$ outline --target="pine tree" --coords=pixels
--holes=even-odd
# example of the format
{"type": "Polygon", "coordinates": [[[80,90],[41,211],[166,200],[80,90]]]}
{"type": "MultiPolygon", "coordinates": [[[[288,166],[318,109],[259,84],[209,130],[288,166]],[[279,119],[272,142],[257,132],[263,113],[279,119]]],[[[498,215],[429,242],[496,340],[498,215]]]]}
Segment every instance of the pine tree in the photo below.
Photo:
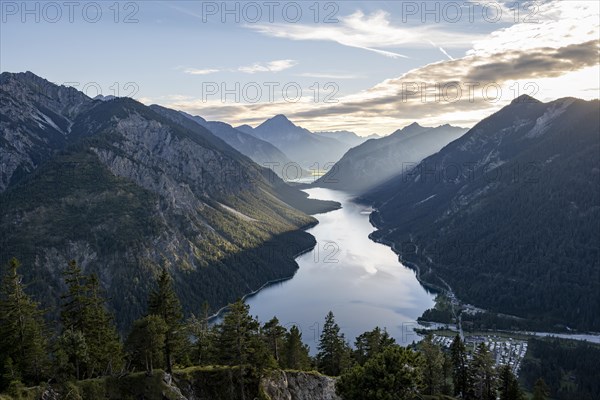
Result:
{"type": "Polygon", "coordinates": [[[420,367],[422,360],[419,354],[407,348],[395,345],[387,348],[366,362],[364,366],[356,365],[344,372],[336,382],[336,392],[345,400],[412,400],[417,398],[421,372],[420,367]]]}
{"type": "Polygon", "coordinates": [[[443,381],[442,394],[447,395],[453,395],[452,370],[452,356],[447,352],[443,352],[443,381]]]}
{"type": "Polygon", "coordinates": [[[332,376],[337,376],[347,368],[350,364],[350,354],[351,350],[345,340],[344,335],[340,333],[340,329],[335,320],[333,313],[330,311],[325,318],[325,322],[318,347],[317,364],[320,372],[332,376]]]}
{"type": "Polygon", "coordinates": [[[183,315],[182,308],[178,297],[174,289],[172,279],[166,268],[163,269],[157,281],[157,288],[151,292],[149,299],[149,314],[161,317],[167,327],[164,343],[165,365],[167,372],[171,373],[173,366],[173,357],[181,348],[185,346],[185,339],[182,321],[183,315]]]}
{"type": "Polygon", "coordinates": [[[257,320],[249,314],[249,306],[240,299],[235,303],[231,304],[228,311],[225,315],[219,330],[218,349],[219,357],[222,362],[228,365],[235,365],[239,366],[239,382],[242,399],[245,399],[246,394],[245,389],[245,375],[248,366],[262,367],[263,364],[268,363],[264,357],[267,354],[266,349],[260,335],[260,325],[257,320]]]}
{"type": "Polygon", "coordinates": [[[480,343],[474,355],[469,367],[469,371],[470,379],[473,383],[473,393],[476,399],[481,400],[496,400],[496,394],[497,378],[495,368],[495,363],[485,343],[480,343]]]}
{"type": "Polygon", "coordinates": [[[59,337],[57,342],[58,348],[56,352],[60,369],[69,376],[75,376],[78,380],[83,378],[83,373],[82,369],[89,363],[89,349],[84,335],[80,330],[75,330],[68,328],[59,337]]]}
{"type": "Polygon", "coordinates": [[[451,345],[450,350],[452,363],[454,394],[458,396],[466,397],[468,386],[468,364],[466,348],[462,340],[459,335],[456,335],[451,345]]]}
{"type": "Polygon", "coordinates": [[[547,400],[550,394],[550,390],[545,382],[542,378],[540,378],[535,382],[533,392],[533,396],[532,400],[547,400]]]}
{"type": "Polygon", "coordinates": [[[427,395],[436,395],[441,393],[444,386],[444,373],[443,368],[444,359],[443,354],[440,348],[432,342],[432,336],[428,335],[420,344],[420,350],[423,356],[423,363],[422,367],[423,373],[423,384],[424,386],[423,393],[427,395]]]}
{"type": "MultiPolygon", "coordinates": [[[[123,365],[123,347],[113,319],[106,309],[106,301],[101,292],[99,282],[96,275],[90,275],[87,280],[86,288],[88,292],[90,303],[88,314],[89,322],[87,323],[86,336],[86,341],[89,347],[91,361],[93,359],[92,371],[97,371],[98,374],[110,374],[121,369],[123,365]]],[[[94,372],[90,372],[90,376],[95,376],[94,372]]]]}
{"type": "Polygon", "coordinates": [[[262,331],[266,339],[267,345],[271,353],[271,354],[278,363],[280,362],[280,353],[283,341],[286,334],[286,329],[279,324],[279,320],[274,316],[271,320],[264,324],[262,331]]]}
{"type": "MultiPolygon", "coordinates": [[[[71,260],[63,275],[68,289],[68,293],[62,296],[64,302],[61,313],[61,317],[65,331],[80,332],[84,339],[87,349],[87,357],[85,365],[78,365],[79,377],[93,377],[111,373],[115,370],[119,370],[123,365],[123,351],[121,342],[112,318],[106,309],[106,301],[101,292],[99,281],[95,275],[86,276],[74,260],[71,260]]],[[[69,353],[69,349],[62,349],[69,353]]]]}
{"type": "Polygon", "coordinates": [[[283,347],[283,355],[282,366],[287,369],[302,370],[308,370],[311,364],[308,347],[302,342],[302,335],[299,329],[295,324],[290,329],[286,336],[283,347]]]}
{"type": "Polygon", "coordinates": [[[64,281],[68,289],[68,293],[61,296],[63,300],[61,316],[62,323],[65,329],[75,330],[83,332],[86,327],[87,308],[89,304],[89,300],[86,294],[86,278],[81,269],[77,264],[75,260],[71,260],[68,264],[66,269],[63,273],[64,281]]]}
{"type": "Polygon", "coordinates": [[[524,400],[524,395],[519,386],[517,379],[508,365],[505,365],[499,368],[499,385],[500,400],[524,400]]]}
{"type": "Polygon", "coordinates": [[[192,314],[186,323],[187,331],[195,340],[192,353],[192,358],[197,365],[209,365],[214,359],[216,336],[215,329],[209,325],[209,306],[207,302],[204,302],[203,307],[203,313],[201,319],[192,314]]]}
{"type": "Polygon", "coordinates": [[[160,368],[164,366],[164,348],[167,326],[162,318],[156,315],[150,315],[140,319],[136,320],[126,342],[127,349],[134,367],[143,367],[147,372],[152,373],[154,368],[160,368]]]}
{"type": "Polygon", "coordinates": [[[19,376],[27,383],[37,384],[45,374],[48,365],[47,348],[47,340],[45,336],[45,328],[43,320],[43,313],[35,302],[25,293],[21,275],[17,274],[20,263],[16,258],[12,258],[7,265],[7,270],[3,278],[0,290],[0,355],[0,367],[10,363],[10,373],[15,377],[19,376]]]}
{"type": "Polygon", "coordinates": [[[355,341],[355,347],[354,356],[356,361],[361,365],[362,365],[371,358],[383,351],[386,348],[392,346],[396,343],[394,338],[390,337],[387,331],[377,327],[372,330],[373,331],[366,332],[358,336],[355,341]]]}

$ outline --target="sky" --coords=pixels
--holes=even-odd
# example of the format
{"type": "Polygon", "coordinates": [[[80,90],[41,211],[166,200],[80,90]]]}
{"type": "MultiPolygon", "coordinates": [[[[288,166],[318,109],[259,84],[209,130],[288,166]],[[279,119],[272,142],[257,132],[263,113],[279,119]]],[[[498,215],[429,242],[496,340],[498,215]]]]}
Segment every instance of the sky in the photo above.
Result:
{"type": "Polygon", "coordinates": [[[587,99],[599,98],[599,69],[600,13],[597,1],[427,1],[336,1],[257,1],[253,2],[191,1],[22,2],[1,0],[0,5],[0,71],[19,72],[30,71],[55,83],[74,86],[92,97],[98,94],[132,97],[146,104],[158,104],[215,120],[255,126],[277,114],[284,114],[294,122],[311,130],[350,130],[362,135],[390,133],[415,121],[425,126],[448,124],[470,127],[524,93],[546,102],[569,96],[587,99]]]}

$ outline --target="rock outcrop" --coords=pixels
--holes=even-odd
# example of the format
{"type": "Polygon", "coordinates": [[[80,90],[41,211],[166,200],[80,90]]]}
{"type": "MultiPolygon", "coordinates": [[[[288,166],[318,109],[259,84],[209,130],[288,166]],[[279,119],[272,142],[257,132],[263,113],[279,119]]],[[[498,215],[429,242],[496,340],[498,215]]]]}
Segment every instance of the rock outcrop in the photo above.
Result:
{"type": "Polygon", "coordinates": [[[272,400],[342,400],[335,392],[335,379],[313,372],[291,371],[275,371],[261,380],[261,387],[265,394],[272,400]]]}

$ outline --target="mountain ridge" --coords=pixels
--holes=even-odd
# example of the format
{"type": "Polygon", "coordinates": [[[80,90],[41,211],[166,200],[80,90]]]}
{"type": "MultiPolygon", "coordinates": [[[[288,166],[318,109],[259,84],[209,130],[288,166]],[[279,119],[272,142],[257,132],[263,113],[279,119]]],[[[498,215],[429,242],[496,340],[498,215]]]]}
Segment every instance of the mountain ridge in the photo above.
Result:
{"type": "MultiPolygon", "coordinates": [[[[196,312],[205,300],[215,310],[269,281],[292,275],[296,271],[295,254],[314,246],[314,238],[302,230],[317,221],[302,211],[314,213],[338,207],[335,203],[310,200],[306,194],[290,187],[266,168],[262,168],[204,128],[173,110],[161,109],[162,114],[130,98],[119,98],[108,101],[93,101],[86,97],[84,106],[68,120],[70,129],[66,139],[17,182],[11,182],[0,195],[0,205],[3,211],[0,221],[1,264],[14,255],[22,261],[26,278],[44,306],[56,312],[63,287],[60,271],[74,258],[86,273],[96,273],[109,298],[119,327],[124,329],[146,309],[146,294],[153,282],[153,277],[163,265],[170,269],[186,313],[196,312]],[[182,117],[180,124],[168,117],[182,117]]],[[[32,96],[26,87],[1,84],[2,116],[14,114],[9,98],[32,96]],[[22,93],[11,92],[20,88],[22,93]]],[[[27,160],[5,140],[0,149],[15,160],[27,160]]],[[[44,129],[18,131],[25,142],[28,136],[46,138],[44,129]]],[[[37,110],[35,101],[28,101],[33,113],[20,115],[27,124],[34,123],[37,110]]],[[[51,87],[49,102],[61,103],[57,87],[51,87]]],[[[67,112],[76,108],[64,107],[67,112]]]]}
{"type": "Polygon", "coordinates": [[[550,328],[556,324],[596,331],[600,329],[600,269],[597,244],[600,239],[594,222],[600,218],[599,168],[598,163],[599,139],[598,100],[588,101],[565,98],[548,103],[534,102],[514,102],[478,123],[466,134],[425,159],[412,169],[365,194],[362,198],[376,207],[371,219],[378,229],[373,235],[374,239],[394,244],[401,259],[419,265],[423,280],[443,287],[446,281],[462,300],[491,311],[532,319],[550,328]]]}
{"type": "Polygon", "coordinates": [[[279,149],[292,160],[298,163],[305,169],[312,170],[323,169],[327,165],[333,164],[336,161],[352,146],[348,144],[332,138],[319,136],[306,129],[296,125],[283,114],[279,114],[266,120],[255,128],[245,125],[238,127],[242,131],[272,144],[279,149]]]}
{"type": "Polygon", "coordinates": [[[446,144],[463,134],[467,129],[447,125],[436,127],[423,127],[416,122],[379,139],[371,139],[347,151],[341,159],[323,176],[315,182],[314,186],[350,191],[359,194],[384,182],[400,172],[440,149],[446,144]]]}

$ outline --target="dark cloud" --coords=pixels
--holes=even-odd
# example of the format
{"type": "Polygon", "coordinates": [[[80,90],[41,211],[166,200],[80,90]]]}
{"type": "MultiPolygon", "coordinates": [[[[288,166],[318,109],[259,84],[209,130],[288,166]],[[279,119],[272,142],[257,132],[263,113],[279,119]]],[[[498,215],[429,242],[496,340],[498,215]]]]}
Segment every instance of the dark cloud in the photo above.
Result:
{"type": "MultiPolygon", "coordinates": [[[[494,54],[485,57],[473,56],[431,64],[410,72],[399,78],[388,80],[384,85],[397,88],[393,94],[304,111],[292,115],[301,118],[315,118],[359,113],[361,117],[372,117],[383,116],[417,119],[447,113],[476,110],[494,109],[495,98],[482,98],[477,88],[473,97],[469,96],[468,85],[476,84],[478,89],[487,85],[500,85],[509,80],[537,79],[557,77],[572,71],[599,64],[599,40],[593,40],[588,42],[570,45],[560,48],[542,48],[525,51],[512,51],[494,54]],[[413,91],[415,85],[427,88],[427,98],[423,99],[423,90],[413,91]],[[454,88],[459,85],[462,92],[456,102],[454,88]],[[434,102],[433,97],[436,87],[438,88],[439,102],[434,102]]],[[[376,92],[379,88],[375,87],[369,92],[376,92]]]]}
{"type": "Polygon", "coordinates": [[[542,48],[530,51],[516,51],[494,55],[490,57],[498,60],[471,68],[466,78],[473,81],[482,82],[502,82],[513,79],[544,78],[556,77],[568,72],[599,64],[599,40],[594,40],[583,43],[575,44],[556,49],[550,48],[542,48]]]}

